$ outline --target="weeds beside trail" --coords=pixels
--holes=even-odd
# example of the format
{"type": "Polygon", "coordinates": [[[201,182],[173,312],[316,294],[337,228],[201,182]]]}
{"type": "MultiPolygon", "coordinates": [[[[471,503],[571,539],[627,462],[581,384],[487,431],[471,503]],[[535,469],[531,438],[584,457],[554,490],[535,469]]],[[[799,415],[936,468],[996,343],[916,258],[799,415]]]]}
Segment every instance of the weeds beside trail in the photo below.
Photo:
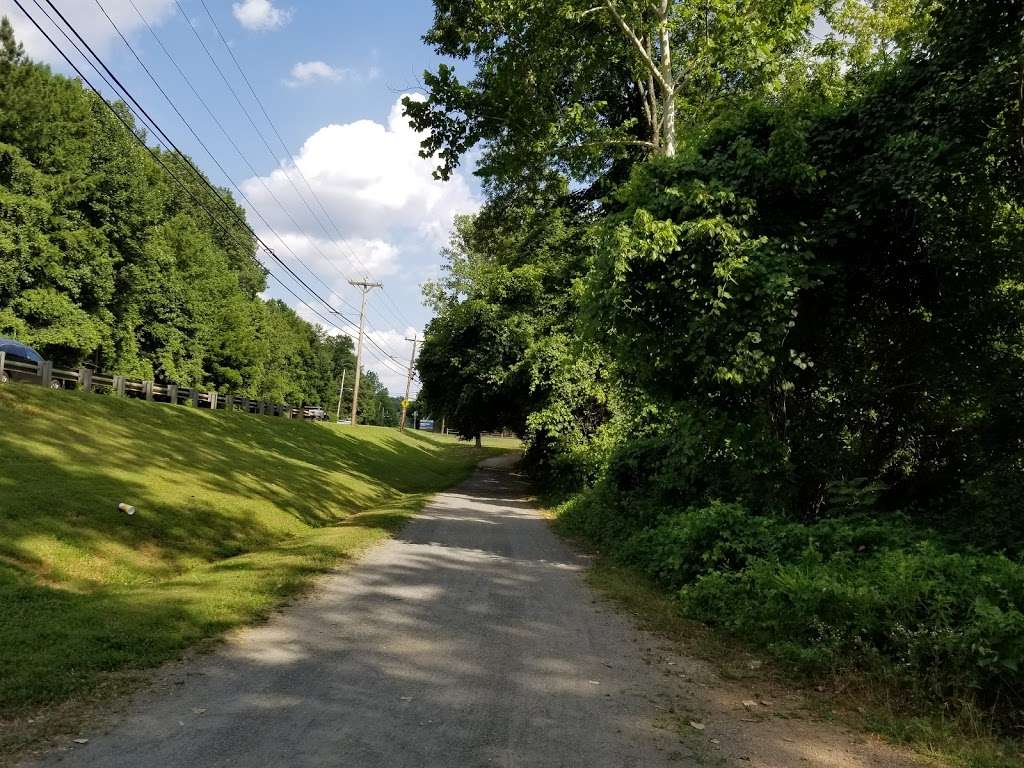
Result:
{"type": "Polygon", "coordinates": [[[645,626],[685,643],[690,651],[725,666],[745,653],[765,654],[780,676],[815,689],[807,692],[832,717],[837,707],[858,725],[910,746],[927,757],[964,768],[1016,768],[1024,756],[1009,719],[995,725],[991,703],[1000,686],[1013,687],[1013,674],[979,662],[979,657],[1012,650],[1022,637],[1014,630],[1012,609],[1006,619],[989,601],[1012,598],[1014,585],[1022,579],[1021,566],[1002,556],[943,553],[938,537],[888,521],[828,521],[811,526],[752,516],[738,505],[714,504],[705,509],[672,510],[667,506],[649,527],[632,526],[622,504],[603,488],[576,497],[557,509],[555,525],[560,532],[599,549],[601,554],[591,574],[592,583],[638,615],[645,626]],[[1005,645],[974,640],[985,632],[1005,645]]]}
{"type": "MultiPolygon", "coordinates": [[[[0,703],[0,721],[21,717],[36,709],[87,693],[111,674],[150,667],[172,657],[191,644],[259,618],[309,582],[311,575],[328,569],[396,530],[431,494],[463,479],[481,458],[501,452],[439,441],[421,433],[370,427],[347,427],[162,406],[127,400],[13,385],[0,389],[0,703]],[[117,510],[119,501],[136,506],[134,517],[117,510]]],[[[13,730],[0,728],[0,752],[12,746],[13,730]]]]}

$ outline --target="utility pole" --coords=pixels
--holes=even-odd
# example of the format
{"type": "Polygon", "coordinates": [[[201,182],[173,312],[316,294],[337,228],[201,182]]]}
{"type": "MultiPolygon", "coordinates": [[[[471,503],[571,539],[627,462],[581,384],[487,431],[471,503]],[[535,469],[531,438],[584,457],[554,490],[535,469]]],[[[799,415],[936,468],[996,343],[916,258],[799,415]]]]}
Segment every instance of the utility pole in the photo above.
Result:
{"type": "Polygon", "coordinates": [[[418,334],[414,334],[412,339],[407,338],[404,340],[412,342],[412,350],[406,384],[405,397],[402,403],[402,409],[400,423],[400,431],[404,432],[406,420],[407,410],[409,403],[410,391],[414,368],[416,352],[416,348],[418,343],[418,334]]]}
{"type": "Polygon", "coordinates": [[[341,380],[341,385],[339,389],[339,396],[336,417],[336,422],[340,421],[340,416],[342,404],[344,386],[347,370],[348,369],[343,369],[343,374],[341,380]]]}
{"type": "Polygon", "coordinates": [[[352,286],[360,288],[362,295],[357,346],[357,355],[351,414],[351,422],[354,427],[357,423],[357,408],[359,390],[362,368],[363,331],[367,294],[374,288],[383,288],[381,283],[372,283],[365,281],[349,281],[352,286]]]}

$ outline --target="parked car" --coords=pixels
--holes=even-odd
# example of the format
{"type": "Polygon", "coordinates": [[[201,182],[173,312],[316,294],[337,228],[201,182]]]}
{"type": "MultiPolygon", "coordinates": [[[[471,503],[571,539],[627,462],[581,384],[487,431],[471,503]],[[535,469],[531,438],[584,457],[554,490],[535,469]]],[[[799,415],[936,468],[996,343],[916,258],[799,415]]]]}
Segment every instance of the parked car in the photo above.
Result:
{"type": "MultiPolygon", "coordinates": [[[[43,361],[43,357],[35,350],[29,346],[16,340],[7,338],[0,338],[0,352],[4,352],[5,362],[4,366],[0,373],[0,385],[12,380],[38,383],[40,376],[38,367],[43,361]]],[[[54,389],[59,389],[63,386],[59,379],[52,379],[50,386],[54,389]]]]}
{"type": "Polygon", "coordinates": [[[303,417],[314,420],[324,420],[328,417],[326,413],[322,408],[317,407],[305,407],[303,410],[303,417]]]}

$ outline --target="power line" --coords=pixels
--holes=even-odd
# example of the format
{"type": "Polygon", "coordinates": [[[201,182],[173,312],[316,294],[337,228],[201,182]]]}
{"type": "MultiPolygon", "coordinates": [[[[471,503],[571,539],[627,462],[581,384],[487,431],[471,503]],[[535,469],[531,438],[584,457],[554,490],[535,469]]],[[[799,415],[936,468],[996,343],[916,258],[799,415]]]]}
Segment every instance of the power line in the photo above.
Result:
{"type": "MultiPolygon", "coordinates": [[[[169,168],[154,148],[149,147],[117,110],[103,97],[101,93],[36,20],[18,0],[14,0],[15,4],[79,77],[110,111],[124,127],[129,135],[141,145],[154,159],[171,179],[188,194],[207,214],[213,223],[219,226],[226,235],[238,244],[237,233],[231,231],[217,215],[213,213],[203,200],[169,168]]],[[[112,90],[116,90],[113,86],[67,35],[53,20],[39,4],[37,0],[33,0],[46,17],[100,76],[112,90]]],[[[274,279],[299,302],[315,313],[317,312],[302,300],[292,289],[254,256],[250,255],[264,274],[274,279]]],[[[252,242],[240,244],[247,250],[252,250],[252,242]]]]}
{"type": "MultiPolygon", "coordinates": [[[[277,164],[277,158],[266,137],[257,125],[252,115],[242,102],[240,97],[207,45],[194,26],[187,21],[187,15],[179,0],[175,0],[175,4],[191,31],[239,107],[273,161],[277,164]]],[[[204,3],[204,8],[225,47],[228,51],[240,73],[256,99],[258,104],[275,132],[285,152],[292,160],[292,164],[309,186],[309,183],[295,161],[287,147],[257,96],[230,47],[227,43],[208,8],[204,3]]],[[[305,197],[295,184],[290,175],[286,166],[282,164],[281,170],[289,184],[305,207],[318,223],[330,241],[332,236],[324,224],[310,206],[305,197]]],[[[342,272],[334,262],[321,252],[325,262],[335,269],[346,282],[351,282],[350,278],[342,272]]],[[[397,357],[385,350],[371,337],[369,341],[389,359],[397,361],[397,357]]],[[[335,226],[339,242],[347,250],[352,252],[343,235],[335,226]]],[[[352,304],[342,299],[343,303],[354,309],[352,304]]],[[[254,171],[255,175],[262,181],[262,177],[254,171]]],[[[347,322],[354,326],[354,323],[346,318],[347,322]]],[[[351,265],[355,267],[355,263],[350,260],[351,265]]],[[[315,192],[309,187],[315,198],[315,192]]],[[[323,280],[319,281],[326,286],[323,280]]],[[[314,246],[319,250],[314,241],[314,246]]],[[[399,320],[400,326],[403,321],[399,320]]],[[[323,209],[322,202],[320,208],[323,209]]]]}
{"type": "MultiPolygon", "coordinates": [[[[259,212],[255,206],[231,179],[170,98],[117,26],[106,12],[99,0],[94,0],[140,65],[189,130],[243,199],[247,202],[268,228],[306,270],[315,279],[342,302],[354,310],[359,310],[323,280],[304,262],[259,212]]],[[[299,231],[302,228],[265,182],[262,177],[238,146],[229,133],[170,53],[157,33],[133,0],[129,0],[133,8],[186,84],[242,160],[299,231]]],[[[193,28],[194,34],[234,97],[249,119],[250,123],[259,134],[259,130],[210,52],[193,28]]],[[[397,358],[379,345],[373,338],[368,336],[367,340],[385,356],[383,360],[371,351],[372,355],[382,364],[389,365],[393,362],[398,363],[397,358]]],[[[313,246],[326,262],[337,268],[333,261],[311,240],[313,246]]],[[[338,313],[354,329],[356,325],[347,317],[338,313]]],[[[261,135],[264,145],[274,158],[266,139],[261,135]]],[[[347,277],[338,269],[339,274],[348,281],[347,277]]]]}
{"type": "MultiPolygon", "coordinates": [[[[250,125],[256,133],[272,160],[277,164],[278,159],[268,140],[258,126],[252,115],[243,103],[240,97],[207,45],[199,34],[194,25],[188,22],[186,13],[179,0],[175,0],[175,5],[183,16],[191,31],[246,118],[250,125]]],[[[280,167],[287,181],[307,210],[315,219],[330,240],[331,235],[311,207],[288,173],[286,167],[280,167]]],[[[348,276],[338,270],[341,275],[346,281],[351,280],[348,276]]],[[[291,153],[285,148],[286,153],[291,157],[291,153]]],[[[327,260],[337,269],[337,265],[327,260]]],[[[219,36],[221,31],[217,30],[219,36]]]]}
{"type": "MultiPolygon", "coordinates": [[[[192,126],[145,63],[108,13],[100,0],[94,0],[107,20],[143,70],[188,130],[232,186],[269,230],[304,268],[309,274],[342,302],[356,309],[313,271],[295,252],[287,242],[269,223],[233,180],[192,126]]],[[[206,110],[241,159],[291,221],[297,230],[302,230],[300,226],[258,173],[232,138],[167,50],[145,17],[137,7],[133,0],[129,0],[136,12],[147,26],[178,72],[206,110]]],[[[314,243],[314,247],[326,262],[327,258],[314,243]]]]}
{"type": "MultiPolygon", "coordinates": [[[[212,192],[213,196],[252,236],[275,261],[279,264],[298,282],[328,307],[332,314],[337,314],[351,324],[350,320],[335,310],[314,291],[266,245],[241,216],[221,196],[219,192],[181,151],[96,54],[86,41],[49,0],[48,4],[92,55],[102,68],[98,68],[61,26],[57,24],[38,0],[33,0],[35,5],[76,51],[97,73],[112,91],[118,94],[118,88],[111,83],[104,71],[114,80],[130,101],[138,107],[139,113],[128,103],[124,104],[145,126],[150,127],[156,133],[158,142],[171,153],[161,137],[173,147],[174,151],[196,178],[212,192]]],[[[161,167],[180,187],[186,191],[229,238],[238,238],[194,191],[177,176],[166,164],[155,149],[148,146],[119,112],[104,98],[102,94],[29,12],[19,0],[13,0],[20,10],[83,81],[97,96],[138,143],[149,152],[161,167]]],[[[274,279],[303,306],[329,325],[344,333],[343,329],[321,314],[250,253],[251,257],[267,275],[274,279]]],[[[244,249],[252,251],[252,242],[242,243],[244,249]]]]}
{"type": "MultiPolygon", "coordinates": [[[[102,69],[116,84],[117,88],[110,86],[110,81],[104,78],[105,82],[114,90],[127,98],[141,113],[152,128],[181,158],[192,171],[196,178],[213,192],[214,196],[232,216],[256,238],[268,253],[298,282],[312,295],[322,302],[331,312],[341,315],[306,283],[267,245],[238,212],[221,197],[218,191],[169,136],[97,54],[77,30],[56,7],[51,0],[45,1],[85,48],[102,69]]],[[[32,0],[36,5],[95,70],[95,66],[43,9],[38,0],[32,0]]]]}
{"type": "MultiPolygon", "coordinates": [[[[362,261],[348,245],[343,235],[317,195],[311,184],[292,154],[263,103],[219,27],[205,0],[199,0],[203,7],[224,47],[235,65],[253,98],[263,114],[287,156],[291,159],[293,167],[303,181],[311,196],[332,226],[340,241],[362,268],[365,274],[370,272],[362,261]]],[[[314,217],[329,237],[327,229],[314,213],[314,217]]],[[[400,324],[412,325],[407,319],[397,318],[400,324]]],[[[386,290],[382,289],[382,294],[386,299],[390,300],[386,290]]],[[[282,167],[283,174],[288,177],[287,168],[282,167]]],[[[355,263],[350,260],[351,265],[355,267],[355,263]]],[[[300,194],[304,203],[306,199],[300,194]]],[[[400,313],[396,304],[395,309],[400,313]]]]}
{"type": "MultiPolygon", "coordinates": [[[[88,51],[104,71],[99,70],[59,25],[57,25],[37,0],[32,0],[35,4],[63,35],[75,49],[101,76],[110,88],[116,92],[120,91],[142,114],[155,133],[174,149],[201,182],[210,188],[216,198],[234,218],[248,230],[271,256],[304,288],[327,308],[331,314],[337,315],[350,325],[355,326],[353,321],[337,310],[297,274],[270,248],[237,211],[221,198],[218,192],[186,155],[182,152],[170,137],[110,69],[75,28],[53,4],[50,0],[45,1],[88,51]],[[104,72],[118,85],[116,89],[102,72],[104,72]]],[[[241,191],[195,132],[188,126],[197,140],[239,194],[245,200],[268,229],[277,237],[296,260],[306,268],[311,274],[315,274],[290,247],[241,191]]],[[[183,121],[187,122],[164,91],[154,79],[155,84],[183,121]]],[[[393,357],[371,339],[369,340],[384,354],[401,367],[393,357]]],[[[345,331],[332,322],[326,321],[341,332],[345,331]]],[[[327,320],[317,312],[318,317],[327,320]]],[[[130,110],[132,105],[126,104],[130,110]]]]}

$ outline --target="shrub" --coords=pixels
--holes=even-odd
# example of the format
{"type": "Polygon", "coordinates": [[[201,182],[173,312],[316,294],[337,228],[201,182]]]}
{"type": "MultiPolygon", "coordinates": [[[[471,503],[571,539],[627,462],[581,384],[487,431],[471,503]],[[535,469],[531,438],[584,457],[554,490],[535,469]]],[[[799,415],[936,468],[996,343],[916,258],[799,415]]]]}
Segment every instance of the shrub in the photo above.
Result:
{"type": "Polygon", "coordinates": [[[851,666],[896,675],[926,698],[941,702],[967,698],[994,712],[1005,723],[1019,722],[1024,706],[1024,567],[1000,555],[949,554],[927,541],[907,550],[885,549],[866,557],[828,556],[811,545],[793,562],[770,557],[754,559],[741,569],[709,571],[679,590],[683,612],[766,646],[801,669],[812,672],[851,666]]]}
{"type": "MultiPolygon", "coordinates": [[[[656,502],[635,485],[625,493],[604,482],[562,505],[560,523],[565,529],[599,543],[616,560],[634,567],[678,595],[683,613],[765,647],[797,669],[810,674],[853,667],[893,677],[922,698],[940,704],[968,700],[987,709],[1003,724],[1019,723],[1024,715],[1024,565],[1003,555],[949,551],[933,531],[916,527],[898,513],[882,517],[860,514],[801,523],[774,515],[752,513],[743,503],[717,501],[676,510],[656,502]],[[628,509],[638,499],[646,505],[641,513],[628,509]]],[[[651,467],[633,462],[637,472],[651,467]]]]}

